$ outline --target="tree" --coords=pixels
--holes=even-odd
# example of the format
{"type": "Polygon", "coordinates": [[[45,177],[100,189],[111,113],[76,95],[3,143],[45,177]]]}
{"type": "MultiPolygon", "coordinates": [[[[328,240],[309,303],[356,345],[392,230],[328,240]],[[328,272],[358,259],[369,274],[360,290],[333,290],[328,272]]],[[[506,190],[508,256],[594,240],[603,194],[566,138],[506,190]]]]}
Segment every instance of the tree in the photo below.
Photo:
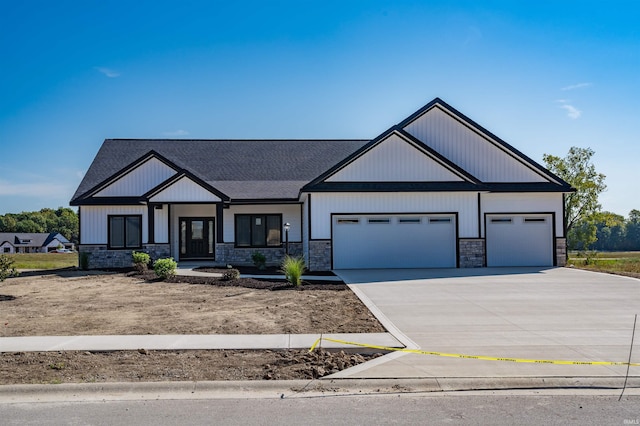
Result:
{"type": "Polygon", "coordinates": [[[588,241],[588,233],[574,232],[574,227],[599,211],[601,207],[598,201],[598,195],[606,189],[604,174],[597,173],[591,159],[595,152],[589,148],[571,147],[566,157],[562,158],[544,153],[543,160],[547,168],[572,186],[576,191],[565,196],[565,221],[567,225],[567,236],[570,248],[574,248],[573,244],[581,242],[586,246],[595,241],[588,241]]]}
{"type": "Polygon", "coordinates": [[[590,218],[594,223],[597,230],[596,234],[597,240],[593,245],[592,248],[600,251],[604,250],[608,251],[625,250],[627,245],[626,238],[626,231],[625,220],[623,216],[610,212],[599,212],[590,218]]]}
{"type": "Polygon", "coordinates": [[[626,241],[628,245],[627,248],[631,250],[640,250],[640,210],[633,209],[629,214],[628,219],[626,223],[626,241]]]}

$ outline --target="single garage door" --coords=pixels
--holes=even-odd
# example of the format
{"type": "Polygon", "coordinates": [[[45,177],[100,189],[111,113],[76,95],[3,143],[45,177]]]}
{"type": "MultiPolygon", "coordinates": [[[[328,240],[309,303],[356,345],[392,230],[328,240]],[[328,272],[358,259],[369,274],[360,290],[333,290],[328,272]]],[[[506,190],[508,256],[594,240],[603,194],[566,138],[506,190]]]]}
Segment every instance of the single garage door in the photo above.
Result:
{"type": "Polygon", "coordinates": [[[517,215],[499,214],[501,215],[487,215],[486,224],[486,244],[487,266],[553,266],[553,222],[550,214],[517,215]]]}
{"type": "Polygon", "coordinates": [[[333,251],[333,269],[402,268],[443,268],[456,267],[456,216],[452,214],[416,214],[414,215],[334,215],[332,231],[333,251]]]}

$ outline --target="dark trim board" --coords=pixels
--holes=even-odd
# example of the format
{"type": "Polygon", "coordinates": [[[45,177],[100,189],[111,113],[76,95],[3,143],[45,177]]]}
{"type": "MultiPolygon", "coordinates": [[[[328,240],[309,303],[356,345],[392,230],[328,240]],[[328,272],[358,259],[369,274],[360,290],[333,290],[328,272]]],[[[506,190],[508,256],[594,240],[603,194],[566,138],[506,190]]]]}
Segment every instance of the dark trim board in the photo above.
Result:
{"type": "Polygon", "coordinates": [[[487,246],[487,216],[490,215],[523,216],[530,215],[549,215],[552,221],[551,225],[552,229],[551,243],[552,245],[551,249],[552,257],[552,266],[557,266],[556,233],[556,212],[539,212],[525,211],[523,212],[484,212],[484,219],[485,261],[485,266],[487,266],[488,259],[487,246]]]}
{"type": "Polygon", "coordinates": [[[459,221],[458,212],[360,212],[355,213],[350,212],[348,213],[330,213],[330,231],[331,239],[324,239],[312,240],[315,241],[331,241],[331,269],[334,269],[334,251],[335,247],[334,242],[334,216],[389,216],[420,215],[424,216],[431,215],[439,215],[454,216],[455,224],[455,243],[454,247],[455,253],[455,269],[460,267],[459,243],[460,239],[459,234],[459,221]]]}

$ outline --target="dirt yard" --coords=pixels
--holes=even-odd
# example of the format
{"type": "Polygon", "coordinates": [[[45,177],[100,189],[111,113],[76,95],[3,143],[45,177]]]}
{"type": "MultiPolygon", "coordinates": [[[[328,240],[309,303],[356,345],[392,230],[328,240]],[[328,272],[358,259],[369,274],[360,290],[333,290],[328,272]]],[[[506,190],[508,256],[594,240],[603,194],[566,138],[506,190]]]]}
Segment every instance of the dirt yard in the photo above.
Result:
{"type": "MultiPolygon", "coordinates": [[[[242,279],[232,284],[210,279],[182,279],[178,276],[175,281],[190,281],[168,283],[123,273],[100,274],[77,271],[64,271],[53,274],[24,276],[0,282],[0,337],[50,335],[155,334],[246,334],[383,332],[383,328],[353,293],[343,284],[303,286],[302,290],[288,288],[284,284],[256,280],[242,279]]],[[[124,381],[281,379],[298,379],[319,377],[365,361],[363,356],[350,354],[308,353],[303,351],[147,351],[142,350],[99,353],[77,352],[29,353],[0,353],[0,384],[124,381]]]]}

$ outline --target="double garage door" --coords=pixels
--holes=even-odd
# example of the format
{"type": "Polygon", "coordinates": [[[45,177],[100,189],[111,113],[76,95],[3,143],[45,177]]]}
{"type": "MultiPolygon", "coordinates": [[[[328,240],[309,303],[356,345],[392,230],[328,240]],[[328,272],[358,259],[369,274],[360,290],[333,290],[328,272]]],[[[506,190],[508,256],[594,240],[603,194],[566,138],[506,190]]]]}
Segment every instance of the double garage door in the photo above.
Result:
{"type": "Polygon", "coordinates": [[[457,263],[456,236],[456,214],[371,215],[361,215],[334,215],[332,220],[333,262],[333,269],[394,268],[455,268],[457,263]]]}
{"type": "Polygon", "coordinates": [[[552,266],[554,254],[553,241],[553,222],[551,214],[533,214],[525,215],[494,214],[486,216],[486,246],[487,266],[507,267],[512,266],[552,266]]]}
{"type": "MultiPolygon", "coordinates": [[[[334,215],[332,219],[333,261],[333,269],[415,268],[455,268],[457,264],[457,218],[455,214],[370,215],[361,214],[350,214],[346,215],[334,215]]],[[[490,267],[531,266],[552,266],[554,257],[553,219],[551,214],[487,214],[485,223],[486,249],[486,265],[490,267]]]]}

